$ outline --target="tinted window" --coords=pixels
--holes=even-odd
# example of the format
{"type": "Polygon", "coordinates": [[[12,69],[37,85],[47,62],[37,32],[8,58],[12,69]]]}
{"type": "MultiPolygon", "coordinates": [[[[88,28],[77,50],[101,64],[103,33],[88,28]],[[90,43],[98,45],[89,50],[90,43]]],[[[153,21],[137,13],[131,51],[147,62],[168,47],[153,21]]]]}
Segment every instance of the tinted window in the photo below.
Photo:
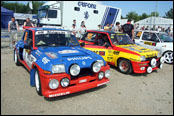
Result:
{"type": "Polygon", "coordinates": [[[94,14],[98,14],[98,10],[94,10],[94,14]]]}
{"type": "Polygon", "coordinates": [[[74,7],[75,12],[76,11],[80,11],[80,8],[78,7],[74,7]]]}
{"type": "Polygon", "coordinates": [[[57,18],[57,10],[48,10],[48,18],[57,18]]]}

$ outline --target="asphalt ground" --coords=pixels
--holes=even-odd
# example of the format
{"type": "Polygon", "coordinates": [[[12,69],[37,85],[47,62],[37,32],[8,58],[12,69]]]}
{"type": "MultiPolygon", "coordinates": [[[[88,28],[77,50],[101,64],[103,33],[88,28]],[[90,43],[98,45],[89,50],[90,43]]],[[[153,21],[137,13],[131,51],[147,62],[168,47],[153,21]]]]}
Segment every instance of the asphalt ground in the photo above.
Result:
{"type": "Polygon", "coordinates": [[[91,115],[96,114],[100,115],[104,114],[107,115],[113,114],[120,115],[124,114],[127,115],[141,115],[145,114],[160,115],[164,114],[167,115],[173,115],[173,65],[164,64],[163,69],[159,69],[154,71],[150,74],[132,74],[126,75],[121,73],[115,68],[111,66],[111,71],[110,82],[106,85],[92,89],[68,95],[54,98],[50,100],[45,99],[43,96],[39,96],[36,92],[35,87],[31,87],[29,78],[30,78],[29,72],[22,66],[16,66],[13,60],[13,50],[8,48],[1,48],[1,115],[16,115],[25,114],[23,115],[32,114],[36,114],[44,115],[48,114],[57,115],[72,115],[76,114],[83,115],[91,115]]]}

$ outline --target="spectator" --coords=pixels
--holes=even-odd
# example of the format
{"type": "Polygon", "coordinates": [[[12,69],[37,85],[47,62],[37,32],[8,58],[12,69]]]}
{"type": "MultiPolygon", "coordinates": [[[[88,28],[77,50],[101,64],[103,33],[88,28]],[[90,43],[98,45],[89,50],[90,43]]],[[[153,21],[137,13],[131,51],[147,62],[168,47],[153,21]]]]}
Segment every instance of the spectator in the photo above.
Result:
{"type": "Polygon", "coordinates": [[[86,26],[85,25],[81,25],[79,32],[80,34],[80,38],[82,38],[86,31],[86,26]]]}
{"type": "Polygon", "coordinates": [[[132,40],[134,41],[134,27],[131,23],[131,19],[128,19],[126,25],[125,23],[122,27],[122,31],[123,33],[127,33],[132,40]]]}
{"type": "Polygon", "coordinates": [[[109,24],[108,22],[106,26],[104,26],[104,30],[107,31],[109,31],[109,24]]]}
{"type": "Polygon", "coordinates": [[[136,27],[135,27],[137,31],[139,28],[139,24],[138,22],[136,27]]]}
{"type": "Polygon", "coordinates": [[[11,21],[8,22],[8,31],[9,31],[11,35],[11,39],[10,48],[12,48],[15,43],[15,38],[17,41],[18,32],[17,34],[17,30],[19,33],[19,27],[18,23],[15,19],[15,17],[13,17],[12,16],[11,21]]]}
{"type": "Polygon", "coordinates": [[[170,35],[172,34],[170,34],[171,30],[170,27],[168,27],[165,32],[170,35]]]}
{"type": "Polygon", "coordinates": [[[141,30],[145,30],[145,26],[144,25],[141,29],[141,30]]]}
{"type": "Polygon", "coordinates": [[[34,27],[33,23],[31,22],[30,18],[27,18],[26,21],[25,21],[23,26],[26,27],[34,27]]]}
{"type": "Polygon", "coordinates": [[[101,25],[99,23],[97,30],[101,30],[101,25]]]}
{"type": "Polygon", "coordinates": [[[74,18],[73,23],[76,27],[76,20],[74,18]]]}
{"type": "Polygon", "coordinates": [[[113,24],[111,24],[109,28],[109,31],[113,31],[113,24]]]}
{"type": "Polygon", "coordinates": [[[81,23],[81,26],[86,24],[85,23],[83,20],[81,23]]]}
{"type": "Polygon", "coordinates": [[[148,30],[149,28],[149,26],[146,26],[145,30],[148,30]]]}
{"type": "Polygon", "coordinates": [[[71,30],[74,35],[75,36],[76,36],[77,32],[76,26],[77,25],[73,24],[70,30],[71,30]]]}
{"type": "Polygon", "coordinates": [[[118,22],[116,22],[116,25],[114,29],[114,32],[120,32],[121,30],[120,31],[121,27],[120,29],[120,23],[118,22]]]}

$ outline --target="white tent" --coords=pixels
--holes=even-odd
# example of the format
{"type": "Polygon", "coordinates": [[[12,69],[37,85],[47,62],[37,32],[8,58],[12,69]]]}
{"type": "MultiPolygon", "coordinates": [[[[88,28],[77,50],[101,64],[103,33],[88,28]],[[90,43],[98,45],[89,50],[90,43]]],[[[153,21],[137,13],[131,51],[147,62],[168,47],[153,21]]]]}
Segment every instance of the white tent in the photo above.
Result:
{"type": "Polygon", "coordinates": [[[160,17],[151,17],[144,19],[137,22],[134,24],[139,24],[140,27],[145,26],[149,26],[151,29],[153,26],[154,24],[156,28],[159,26],[165,28],[165,29],[169,27],[172,28],[173,28],[173,19],[164,18],[160,17]]]}

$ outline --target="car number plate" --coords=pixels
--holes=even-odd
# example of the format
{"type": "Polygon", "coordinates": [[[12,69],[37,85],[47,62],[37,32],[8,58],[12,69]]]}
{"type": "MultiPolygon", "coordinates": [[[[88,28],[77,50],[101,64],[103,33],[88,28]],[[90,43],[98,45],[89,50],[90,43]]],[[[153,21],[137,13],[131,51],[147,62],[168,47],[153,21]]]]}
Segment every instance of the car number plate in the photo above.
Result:
{"type": "Polygon", "coordinates": [[[82,83],[87,82],[87,79],[82,79],[84,80],[80,80],[79,83],[82,83]]]}

